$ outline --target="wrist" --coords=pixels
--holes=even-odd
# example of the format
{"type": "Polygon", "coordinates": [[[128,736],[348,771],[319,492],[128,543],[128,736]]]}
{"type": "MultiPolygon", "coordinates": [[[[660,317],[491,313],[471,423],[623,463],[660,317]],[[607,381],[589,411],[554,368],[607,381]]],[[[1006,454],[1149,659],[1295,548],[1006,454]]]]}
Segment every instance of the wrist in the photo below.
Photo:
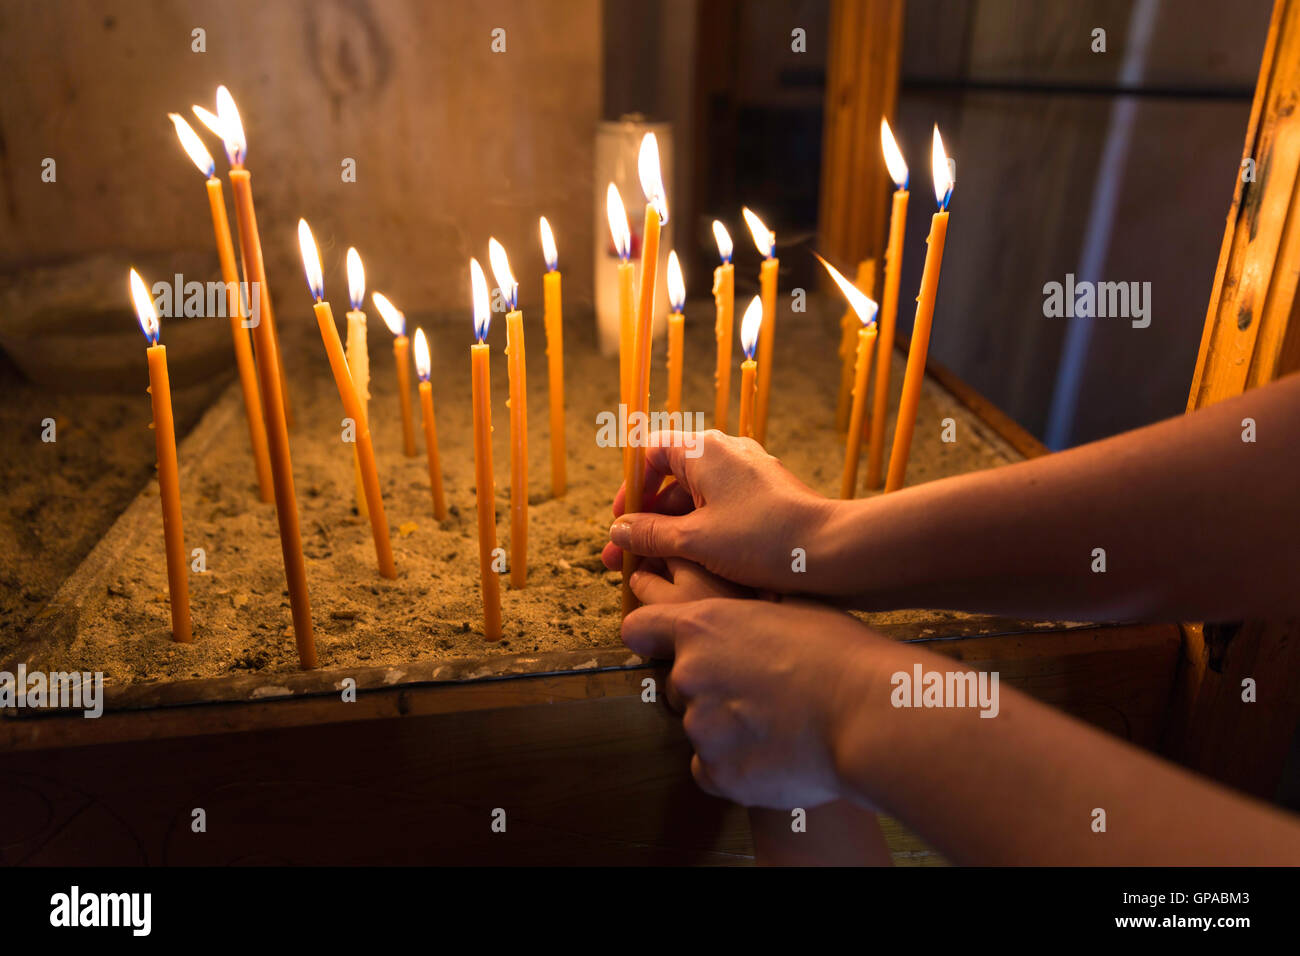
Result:
{"type": "Polygon", "coordinates": [[[892,651],[898,650],[895,643],[872,632],[864,626],[854,622],[856,648],[846,658],[845,665],[828,700],[827,741],[841,798],[870,809],[877,809],[879,796],[870,787],[870,769],[887,758],[887,749],[881,745],[887,736],[892,651]]]}

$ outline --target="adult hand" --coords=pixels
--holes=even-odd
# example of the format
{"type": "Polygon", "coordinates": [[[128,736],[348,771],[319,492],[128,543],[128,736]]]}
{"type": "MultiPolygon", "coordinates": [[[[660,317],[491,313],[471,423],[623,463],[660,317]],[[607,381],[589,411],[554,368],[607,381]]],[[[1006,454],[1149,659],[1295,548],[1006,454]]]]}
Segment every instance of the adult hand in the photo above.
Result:
{"type": "Polygon", "coordinates": [[[714,574],[741,585],[789,592],[806,590],[808,575],[795,572],[794,548],[809,551],[833,504],[803,484],[755,442],[712,431],[686,436],[679,432],[655,432],[648,438],[646,494],[642,513],[624,514],[625,489],[620,488],[614,503],[615,520],[601,558],[612,571],[622,567],[622,549],[647,557],[680,557],[696,563],[714,574]],[[688,451],[687,442],[694,443],[695,453],[688,451]]]}
{"type": "Polygon", "coordinates": [[[682,604],[652,604],[635,609],[623,622],[623,639],[629,648],[647,658],[674,659],[666,692],[670,704],[683,713],[683,726],[693,746],[692,774],[703,790],[745,805],[776,808],[811,807],[851,795],[837,773],[836,742],[852,716],[872,699],[888,702],[889,682],[875,679],[868,664],[873,648],[893,646],[846,615],[816,604],[711,598],[682,604]]]}

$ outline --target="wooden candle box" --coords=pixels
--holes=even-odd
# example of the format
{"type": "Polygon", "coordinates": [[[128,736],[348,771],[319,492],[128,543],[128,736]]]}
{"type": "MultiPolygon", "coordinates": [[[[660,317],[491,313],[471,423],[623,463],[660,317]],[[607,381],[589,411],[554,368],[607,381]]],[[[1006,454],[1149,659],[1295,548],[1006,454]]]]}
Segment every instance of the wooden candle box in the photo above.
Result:
{"type": "MultiPolygon", "coordinates": [[[[431,522],[424,460],[400,455],[392,368],[372,331],[372,419],[399,564],[399,583],[365,597],[377,577],[366,525],[348,514],[354,500],[351,460],[332,444],[340,414],[318,350],[304,349],[288,371],[300,418],[292,439],[322,668],[306,673],[293,668],[287,608],[281,607],[273,513],[256,503],[251,464],[239,489],[204,487],[222,472],[221,456],[247,456],[240,396],[233,386],[181,445],[187,546],[207,546],[208,571],[194,575],[195,644],[181,648],[167,641],[156,485],[144,491],[63,587],[5,669],[94,670],[105,634],[155,661],[163,677],[110,668],[104,716],[7,709],[0,713],[0,860],[8,864],[437,863],[744,863],[753,855],[744,810],[700,793],[689,775],[690,748],[675,717],[648,690],[662,690],[665,669],[631,655],[617,640],[617,586],[589,560],[602,539],[618,469],[617,450],[593,448],[592,422],[617,374],[580,333],[569,336],[570,496],[548,504],[547,442],[532,441],[533,528],[529,545],[572,534],[572,559],[549,554],[530,566],[530,601],[557,603],[556,619],[542,619],[506,594],[507,647],[487,647],[479,636],[476,545],[462,530],[473,522],[467,398],[469,322],[435,331],[435,384],[449,500],[463,512],[445,528],[431,522]],[[228,550],[244,520],[270,536],[268,587],[221,602],[223,576],[263,556],[228,550]],[[237,623],[256,610],[280,622],[276,629],[236,634],[221,676],[207,675],[217,609],[237,623]],[[439,561],[450,617],[419,617],[429,567],[439,561]],[[249,661],[242,639],[267,648],[270,661],[249,661]],[[332,543],[326,552],[310,540],[318,520],[332,543]],[[370,630],[388,637],[369,652],[370,630]],[[138,563],[144,578],[121,583],[138,563]],[[322,585],[327,568],[345,577],[322,585]],[[176,675],[193,665],[205,676],[176,675]]],[[[1046,623],[911,610],[866,619],[896,639],[920,641],[1138,744],[1156,745],[1180,655],[1178,627],[1046,623]]],[[[835,494],[844,447],[834,431],[833,321],[813,322],[785,322],[774,383],[773,451],[819,491],[835,494]],[[786,356],[827,355],[815,369],[798,366],[786,356]]],[[[1037,443],[950,374],[934,367],[925,387],[909,478],[914,482],[1038,454],[1037,443]],[[946,416],[957,421],[958,449],[938,441],[938,422],[946,416]]],[[[702,303],[688,309],[687,406],[712,408],[712,312],[702,303]]],[[[535,323],[529,379],[535,436],[545,428],[546,385],[540,323],[535,323]]],[[[887,835],[899,863],[939,862],[937,855],[899,825],[888,822],[887,835]]],[[[495,400],[498,498],[507,492],[504,400],[495,400]]],[[[493,389],[504,395],[504,365],[496,354],[493,389]]],[[[895,398],[903,375],[900,353],[892,379],[895,398]]]]}

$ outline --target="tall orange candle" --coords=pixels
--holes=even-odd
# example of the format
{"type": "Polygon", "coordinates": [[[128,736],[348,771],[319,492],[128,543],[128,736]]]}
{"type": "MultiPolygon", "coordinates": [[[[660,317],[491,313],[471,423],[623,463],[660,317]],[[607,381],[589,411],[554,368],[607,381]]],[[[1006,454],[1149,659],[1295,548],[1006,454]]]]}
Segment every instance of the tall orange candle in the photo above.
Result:
{"type": "Polygon", "coordinates": [[[667,365],[668,384],[665,410],[671,414],[680,413],[682,406],[682,387],[684,340],[684,320],[685,286],[679,262],[674,250],[669,252],[666,274],[670,311],[667,321],[668,336],[667,365]]]}
{"type": "Polygon", "coordinates": [[[366,417],[352,380],[329,303],[324,298],[323,279],[318,250],[310,229],[305,220],[299,219],[298,237],[309,289],[314,299],[314,310],[331,369],[346,414],[354,423],[356,452],[361,468],[368,515],[370,520],[380,574],[386,578],[396,578],[396,573],[377,471],[371,436],[366,417]]]}
{"type": "MultiPolygon", "coordinates": [[[[369,369],[366,314],[363,310],[365,289],[365,275],[362,261],[356,249],[349,246],[346,256],[346,267],[351,308],[346,315],[347,327],[345,354],[350,374],[364,415],[368,421],[369,381],[369,369]]],[[[354,472],[357,510],[361,517],[368,518],[360,460],[354,446],[354,472]]]]}
{"type": "Polygon", "coordinates": [[[495,504],[495,479],[492,459],[489,348],[486,342],[491,317],[489,291],[484,273],[476,259],[471,258],[470,265],[473,305],[473,317],[476,342],[471,348],[472,386],[476,502],[485,640],[498,641],[502,634],[499,579],[493,565],[497,546],[495,504]]]}
{"type": "Polygon", "coordinates": [[[634,344],[634,265],[630,262],[631,244],[630,227],[624,203],[616,186],[611,182],[607,189],[607,215],[613,243],[620,260],[617,268],[619,312],[619,339],[620,401],[625,407],[625,414],[632,408],[630,395],[634,344]]]}
{"type": "Polygon", "coordinates": [[[160,325],[151,295],[138,273],[131,268],[129,284],[140,325],[149,343],[147,358],[156,447],[158,476],[163,516],[163,525],[173,640],[186,644],[193,639],[188,587],[188,568],[184,543],[174,426],[165,347],[159,343],[160,325]]]}
{"type": "Polygon", "coordinates": [[[544,323],[547,345],[552,479],[552,496],[557,498],[565,495],[567,489],[566,464],[564,358],[561,290],[561,274],[558,268],[558,255],[551,229],[545,217],[540,217],[540,229],[542,246],[547,268],[543,281],[544,303],[544,323]]]}
{"type": "Polygon", "coordinates": [[[877,305],[869,296],[854,286],[822,257],[817,256],[848,301],[860,323],[857,344],[851,414],[847,431],[845,461],[842,474],[841,499],[849,499],[855,497],[867,393],[873,350],[877,335],[876,325],[877,305]]]}
{"type": "Polygon", "coordinates": [[[245,315],[221,180],[215,176],[215,164],[211,155],[186,121],[179,114],[169,113],[182,146],[200,171],[205,174],[212,221],[225,290],[225,304],[231,330],[237,369],[246,415],[260,498],[263,502],[271,502],[274,496],[265,425],[257,381],[257,373],[248,331],[244,324],[245,315]]]}
{"type": "Polygon", "coordinates": [[[754,357],[760,334],[763,317],[763,310],[760,296],[754,296],[742,317],[740,332],[742,348],[745,358],[741,365],[741,374],[738,436],[745,438],[753,438],[753,420],[756,386],[756,372],[757,364],[754,357]]]}
{"type": "Polygon", "coordinates": [[[259,361],[262,355],[272,356],[277,367],[277,378],[287,425],[292,426],[293,416],[275,319],[265,275],[260,239],[252,199],[250,178],[244,167],[247,147],[241,118],[233,98],[224,86],[219,86],[216,95],[218,110],[217,116],[199,106],[192,106],[193,112],[209,129],[223,139],[231,167],[229,173],[237,207],[245,199],[248,213],[237,218],[246,281],[251,270],[260,276],[259,310],[256,319],[268,326],[274,348],[263,347],[259,336],[254,335],[259,361]],[[249,241],[245,242],[243,232],[246,228],[250,232],[249,241]],[[256,259],[255,263],[250,262],[250,256],[256,259]]]}
{"type": "Polygon", "coordinates": [[[764,313],[758,348],[757,390],[755,404],[754,438],[765,446],[774,349],[776,297],[779,262],[775,255],[775,236],[751,210],[744,208],[742,213],[749,227],[755,243],[764,258],[760,272],[760,290],[764,313]]]}
{"type": "Polygon", "coordinates": [[[527,575],[528,486],[527,477],[527,406],[525,345],[522,312],[518,310],[518,285],[514,278],[504,248],[492,237],[489,242],[489,260],[499,288],[509,307],[507,315],[507,351],[509,384],[511,491],[510,507],[511,519],[511,586],[517,588],[525,588],[527,575]]]}
{"type": "Polygon", "coordinates": [[[879,488],[882,482],[883,446],[896,322],[908,199],[908,169],[886,120],[882,119],[881,136],[886,165],[897,187],[893,196],[880,323],[880,334],[870,427],[867,474],[868,488],[879,488]]]}
{"type": "Polygon", "coordinates": [[[885,490],[891,492],[899,489],[904,481],[923,381],[949,216],[948,207],[955,186],[939,133],[936,126],[933,134],[932,165],[935,189],[939,211],[933,216],[914,322],[885,490]]]}
{"type": "Polygon", "coordinates": [[[392,305],[391,301],[379,293],[372,293],[372,300],[386,325],[394,336],[393,348],[399,397],[403,439],[403,450],[406,457],[415,457],[414,428],[410,392],[410,351],[409,340],[405,333],[405,317],[403,312],[392,305]]]}
{"type": "Polygon", "coordinates": [[[445,499],[430,378],[431,360],[427,339],[422,329],[417,328],[414,338],[414,357],[419,383],[418,389],[421,407],[421,417],[426,443],[426,455],[433,501],[433,512],[436,520],[443,521],[448,517],[445,499]]]}
{"type": "MultiPolygon", "coordinates": [[[[639,156],[639,174],[646,201],[637,318],[634,340],[634,364],[632,380],[632,415],[643,422],[649,407],[649,386],[651,366],[651,351],[659,243],[661,226],[668,222],[668,209],[662,181],[656,136],[648,132],[642,139],[639,156]]],[[[626,513],[640,512],[643,502],[646,451],[643,434],[641,440],[634,440],[638,422],[629,417],[628,442],[631,451],[625,458],[624,476],[626,513]]],[[[625,550],[623,557],[622,578],[622,607],[624,616],[639,605],[628,583],[639,562],[638,557],[625,550]]],[[[640,431],[644,434],[645,426],[642,422],[640,431]]]]}
{"type": "Polygon", "coordinates": [[[243,165],[245,142],[237,111],[222,86],[218,91],[218,104],[225,102],[226,113],[217,124],[217,130],[223,137],[232,168],[229,174],[233,192],[237,228],[249,297],[260,304],[259,319],[252,326],[275,497],[277,518],[297,649],[301,668],[313,669],[317,662],[288,438],[288,421],[281,365],[273,325],[269,320],[270,302],[253,204],[250,175],[243,165]]]}
{"type": "Polygon", "coordinates": [[[716,354],[714,427],[725,432],[728,424],[734,300],[734,267],[732,263],[733,244],[729,233],[720,221],[714,219],[712,227],[722,263],[714,271],[713,292],[716,310],[715,325],[716,354]]]}
{"type": "MultiPolygon", "coordinates": [[[[838,354],[841,360],[841,371],[840,388],[836,413],[836,427],[841,432],[847,428],[851,409],[856,359],[856,346],[861,323],[851,305],[847,305],[841,320],[841,338],[838,354]]],[[[869,296],[874,294],[875,258],[860,261],[855,280],[855,286],[869,296]]]]}

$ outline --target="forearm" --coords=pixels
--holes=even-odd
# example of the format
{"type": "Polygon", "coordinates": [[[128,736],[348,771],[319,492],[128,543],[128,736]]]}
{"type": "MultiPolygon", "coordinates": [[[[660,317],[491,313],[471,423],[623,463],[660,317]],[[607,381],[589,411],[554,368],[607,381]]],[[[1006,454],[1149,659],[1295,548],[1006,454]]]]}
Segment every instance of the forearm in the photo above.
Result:
{"type": "Polygon", "coordinates": [[[1056,711],[1008,687],[1000,686],[997,716],[983,719],[976,708],[902,708],[888,704],[893,672],[912,673],[914,664],[942,673],[959,668],[953,660],[907,645],[871,638],[852,668],[855,685],[834,732],[838,766],[850,797],[894,815],[955,862],[967,864],[1113,864],[1215,865],[1300,863],[1300,824],[1285,814],[1217,786],[1056,711]],[[1104,831],[1097,830],[1098,810],[1104,811],[1104,831]]]}
{"type": "Polygon", "coordinates": [[[808,562],[819,593],[836,595],[864,608],[935,607],[1060,619],[1232,619],[1247,616],[1288,616],[1299,612],[1300,540],[1293,532],[1300,518],[1300,496],[1293,487],[1300,468],[1300,376],[1293,376],[1203,411],[1072,450],[1002,468],[934,482],[876,498],[830,505],[808,562]],[[1256,442],[1242,441],[1242,419],[1255,419],[1256,442]],[[1099,570],[1097,549],[1104,549],[1105,572],[1099,570]]]}

